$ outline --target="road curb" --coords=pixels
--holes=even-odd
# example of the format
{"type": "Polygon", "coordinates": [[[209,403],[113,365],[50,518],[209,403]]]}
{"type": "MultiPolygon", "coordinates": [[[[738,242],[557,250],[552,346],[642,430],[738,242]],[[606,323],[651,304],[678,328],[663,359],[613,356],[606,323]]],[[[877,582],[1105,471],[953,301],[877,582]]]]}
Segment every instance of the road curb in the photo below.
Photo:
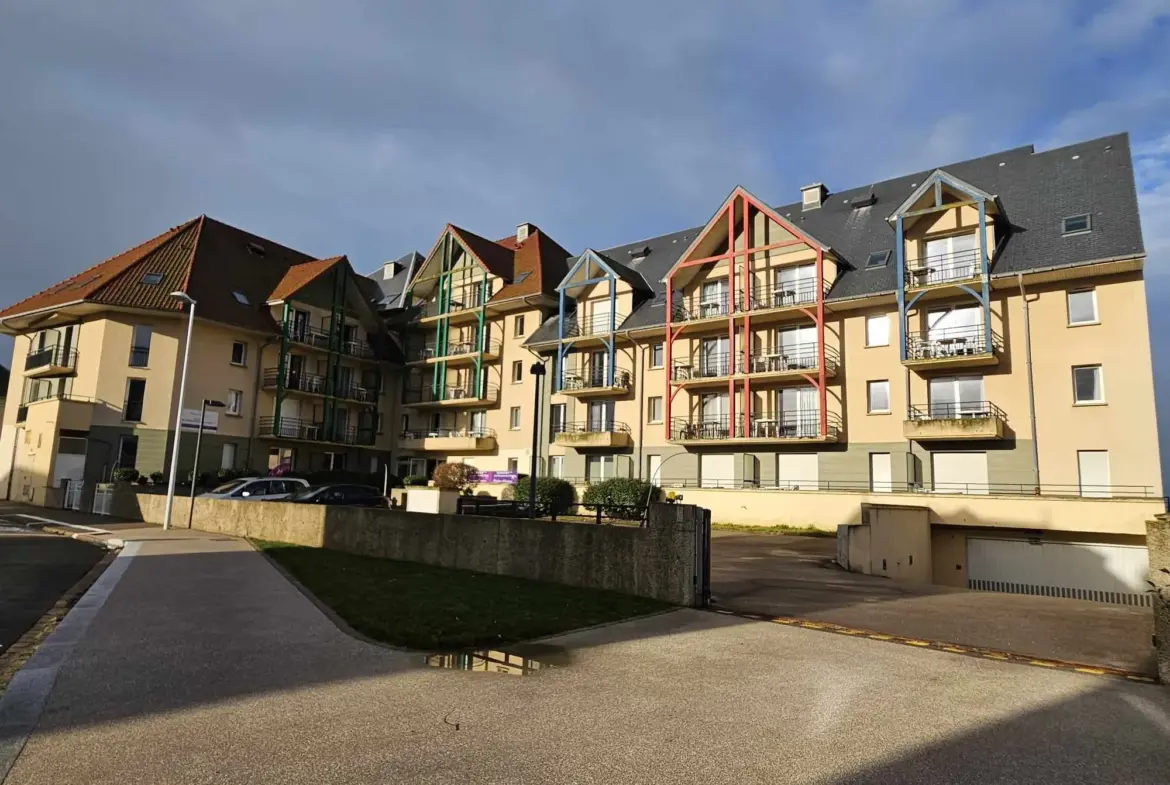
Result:
{"type": "Polygon", "coordinates": [[[799,617],[762,614],[724,609],[710,609],[714,613],[747,619],[883,642],[1008,663],[1115,679],[1147,684],[1157,684],[1159,679],[1148,674],[1106,666],[1026,655],[1019,653],[955,643],[902,636],[799,617]]]}

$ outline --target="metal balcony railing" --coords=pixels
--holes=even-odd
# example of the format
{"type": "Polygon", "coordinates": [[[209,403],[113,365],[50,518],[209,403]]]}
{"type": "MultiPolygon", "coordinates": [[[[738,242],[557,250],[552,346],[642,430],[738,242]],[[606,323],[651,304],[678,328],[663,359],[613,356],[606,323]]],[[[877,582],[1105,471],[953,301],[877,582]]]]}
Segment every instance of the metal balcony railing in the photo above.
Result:
{"type": "Polygon", "coordinates": [[[827,291],[828,287],[823,281],[819,283],[816,279],[802,279],[795,282],[764,284],[752,281],[746,297],[742,291],[731,293],[724,291],[705,294],[699,290],[673,299],[672,320],[676,322],[691,321],[718,317],[748,311],[758,311],[804,305],[815,302],[819,290],[827,291]]]}
{"type": "MultiPolygon", "coordinates": [[[[819,358],[818,344],[814,342],[803,343],[762,350],[752,353],[748,368],[748,374],[796,371],[817,371],[819,358]]],[[[826,345],[824,349],[825,362],[827,371],[835,372],[840,364],[840,355],[836,349],[826,345]]]]}
{"type": "Polygon", "coordinates": [[[375,355],[369,343],[358,339],[340,339],[336,336],[331,336],[330,331],[294,322],[285,322],[283,326],[289,340],[304,345],[313,347],[323,351],[333,351],[334,345],[339,353],[354,357],[365,359],[373,359],[375,355]]]}
{"type": "Polygon", "coordinates": [[[487,354],[499,354],[502,343],[498,340],[488,340],[481,343],[473,340],[448,342],[446,349],[441,350],[432,345],[411,348],[407,355],[408,361],[417,361],[474,354],[480,351],[482,345],[482,351],[487,354]]]}
{"type": "Polygon", "coordinates": [[[498,400],[499,392],[498,385],[485,382],[477,389],[474,384],[467,384],[459,386],[449,386],[441,393],[436,395],[430,386],[419,388],[403,388],[403,404],[409,404],[436,403],[448,401],[466,400],[470,402],[493,402],[498,400]]]}
{"type": "Polygon", "coordinates": [[[710,378],[719,378],[741,373],[743,361],[742,354],[723,351],[704,354],[700,354],[697,358],[686,358],[674,360],[671,375],[672,381],[687,381],[710,378]]]}
{"type": "Polygon", "coordinates": [[[994,353],[1002,351],[1003,345],[1002,337],[992,331],[992,345],[987,344],[986,331],[982,325],[964,326],[932,329],[907,335],[907,359],[935,359],[954,358],[994,353]]]}
{"type": "Polygon", "coordinates": [[[377,434],[374,428],[365,428],[336,424],[329,426],[322,422],[305,419],[286,417],[261,417],[258,421],[258,435],[295,440],[362,446],[372,446],[377,434]]]}
{"type": "Polygon", "coordinates": [[[763,285],[753,282],[750,288],[751,310],[755,311],[809,304],[816,302],[818,290],[827,290],[828,286],[822,282],[818,285],[816,278],[807,278],[792,282],[763,285]]]}
{"type": "Polygon", "coordinates": [[[75,369],[77,361],[77,350],[60,346],[53,346],[31,351],[26,355],[25,372],[33,371],[45,367],[58,367],[75,369]]]}
{"type": "Polygon", "coordinates": [[[999,407],[988,401],[959,401],[957,402],[932,402],[927,407],[915,406],[910,407],[909,418],[916,421],[939,420],[953,420],[983,418],[991,418],[1006,422],[1007,416],[999,407]]]}
{"type": "MultiPolygon", "coordinates": [[[[610,333],[611,316],[607,312],[586,317],[581,317],[575,314],[565,318],[563,322],[563,334],[565,338],[576,337],[585,337],[606,334],[610,333]]],[[[619,328],[626,318],[624,313],[614,313],[612,319],[614,329],[619,328]]]]}
{"type": "Polygon", "coordinates": [[[143,368],[147,367],[149,358],[149,347],[131,347],[129,354],[128,366],[136,368],[143,368]]]}
{"type": "Polygon", "coordinates": [[[919,287],[978,278],[981,274],[980,251],[976,248],[931,255],[909,262],[904,274],[904,282],[907,287],[919,287]]]}
{"type": "Polygon", "coordinates": [[[438,301],[430,301],[425,303],[420,307],[419,316],[423,318],[460,312],[478,308],[491,298],[490,283],[485,297],[482,287],[478,285],[459,291],[453,292],[444,310],[438,301]]]}
{"type": "MultiPolygon", "coordinates": [[[[365,403],[376,403],[378,393],[376,389],[358,384],[336,381],[331,386],[325,376],[286,369],[283,386],[286,390],[299,391],[312,394],[335,397],[365,403]]],[[[266,389],[276,388],[280,379],[280,369],[271,368],[264,371],[262,377],[262,387],[266,389]]]]}
{"type": "MultiPolygon", "coordinates": [[[[781,413],[774,417],[753,416],[748,423],[746,433],[743,419],[737,416],[733,423],[728,415],[694,418],[671,418],[670,440],[701,441],[718,441],[732,438],[765,439],[807,439],[820,437],[820,414],[815,412],[781,413]]],[[[840,416],[830,411],[826,416],[827,426],[826,436],[836,437],[842,429],[840,416]]]]}
{"type": "Polygon", "coordinates": [[[576,433],[631,433],[630,426],[624,422],[596,418],[583,421],[569,422],[556,422],[552,424],[552,430],[554,434],[563,433],[569,434],[576,433]]]}
{"type": "Polygon", "coordinates": [[[612,389],[629,390],[632,385],[632,373],[627,369],[617,367],[613,368],[613,375],[611,384],[608,368],[602,364],[586,364],[577,368],[565,368],[563,375],[563,382],[559,388],[563,391],[574,391],[596,389],[612,389]]]}
{"type": "Polygon", "coordinates": [[[405,439],[420,440],[428,438],[495,438],[497,434],[494,429],[481,427],[474,428],[453,429],[449,428],[427,429],[414,429],[402,431],[400,438],[405,439]]]}

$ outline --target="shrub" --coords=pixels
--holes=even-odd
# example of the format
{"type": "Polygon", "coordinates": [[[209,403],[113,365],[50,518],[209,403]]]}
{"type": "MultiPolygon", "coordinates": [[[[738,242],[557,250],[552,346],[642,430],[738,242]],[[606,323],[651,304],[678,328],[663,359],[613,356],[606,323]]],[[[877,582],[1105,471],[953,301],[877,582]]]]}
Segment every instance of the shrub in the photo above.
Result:
{"type": "Polygon", "coordinates": [[[638,515],[628,508],[643,508],[647,503],[648,498],[653,498],[658,489],[648,482],[631,478],[611,478],[589,486],[584,494],[582,504],[596,510],[599,506],[605,515],[616,518],[637,519],[638,515]]]}
{"type": "Polygon", "coordinates": [[[437,487],[441,489],[461,491],[477,481],[477,473],[474,467],[463,463],[449,463],[445,462],[437,465],[433,473],[433,479],[437,487]]]}
{"type": "Polygon", "coordinates": [[[151,473],[149,477],[150,481],[153,485],[161,485],[166,479],[166,475],[160,471],[156,471],[151,473]]]}
{"type": "Polygon", "coordinates": [[[136,481],[139,486],[146,486],[150,480],[149,476],[140,474],[137,478],[136,481]]]}
{"type": "Polygon", "coordinates": [[[426,486],[428,483],[427,477],[416,475],[409,475],[404,478],[403,482],[405,487],[426,486]]]}
{"type": "Polygon", "coordinates": [[[128,467],[124,467],[116,470],[114,474],[114,479],[118,481],[132,483],[138,480],[139,473],[136,469],[128,467]]]}
{"type": "Polygon", "coordinates": [[[217,470],[215,475],[218,482],[223,483],[236,479],[244,475],[240,472],[234,469],[228,468],[222,468],[217,470]]]}
{"type": "MultiPolygon", "coordinates": [[[[573,486],[567,481],[559,478],[549,477],[539,477],[536,483],[536,503],[546,514],[559,515],[568,511],[575,502],[575,492],[573,486]]],[[[513,498],[517,501],[527,501],[529,497],[529,478],[521,478],[512,489],[513,498]]]]}

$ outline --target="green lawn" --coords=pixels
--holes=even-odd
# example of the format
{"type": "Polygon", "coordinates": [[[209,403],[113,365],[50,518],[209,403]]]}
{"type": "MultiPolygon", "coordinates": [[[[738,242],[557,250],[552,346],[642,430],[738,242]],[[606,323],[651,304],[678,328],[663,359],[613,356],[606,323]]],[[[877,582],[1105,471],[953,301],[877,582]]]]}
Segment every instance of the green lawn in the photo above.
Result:
{"type": "Polygon", "coordinates": [[[436,650],[478,647],[523,641],[663,610],[671,606],[658,601],[615,593],[356,555],[329,550],[254,540],[254,545],[277,561],[356,630],[372,638],[408,648],[436,650]]]}
{"type": "Polygon", "coordinates": [[[783,525],[758,526],[742,524],[720,523],[713,523],[712,529],[718,531],[728,531],[767,534],[786,534],[819,537],[836,537],[836,531],[828,531],[809,526],[802,527],[783,525]]]}

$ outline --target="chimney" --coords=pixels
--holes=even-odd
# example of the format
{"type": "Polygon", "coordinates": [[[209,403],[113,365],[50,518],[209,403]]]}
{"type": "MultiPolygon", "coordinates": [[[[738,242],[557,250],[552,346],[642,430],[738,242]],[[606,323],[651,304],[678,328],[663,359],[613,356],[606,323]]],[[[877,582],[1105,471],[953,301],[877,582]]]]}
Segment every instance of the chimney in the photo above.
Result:
{"type": "Polygon", "coordinates": [[[814,183],[801,188],[802,204],[802,211],[819,208],[823,203],[828,194],[828,189],[821,183],[814,183]]]}
{"type": "Polygon", "coordinates": [[[516,233],[516,239],[517,243],[524,242],[536,228],[535,226],[529,223],[522,223],[517,226],[516,233]]]}
{"type": "Polygon", "coordinates": [[[389,280],[402,271],[403,265],[397,261],[387,261],[382,268],[382,276],[383,280],[389,280]]]}

